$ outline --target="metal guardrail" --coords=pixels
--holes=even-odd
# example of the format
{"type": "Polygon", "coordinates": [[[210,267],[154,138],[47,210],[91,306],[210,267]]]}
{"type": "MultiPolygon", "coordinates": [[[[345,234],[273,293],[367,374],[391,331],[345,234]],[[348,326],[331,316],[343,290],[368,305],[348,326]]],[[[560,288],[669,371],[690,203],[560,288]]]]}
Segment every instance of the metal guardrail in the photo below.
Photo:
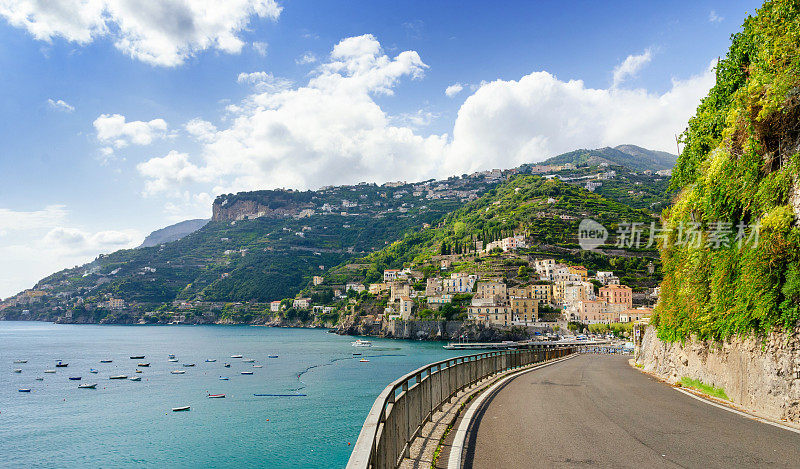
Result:
{"type": "Polygon", "coordinates": [[[347,465],[347,469],[380,469],[397,467],[404,456],[408,456],[411,443],[425,424],[440,407],[463,389],[493,374],[564,356],[576,352],[574,347],[548,348],[536,348],[487,352],[453,358],[429,364],[407,374],[388,385],[377,398],[366,419],[347,465]]]}

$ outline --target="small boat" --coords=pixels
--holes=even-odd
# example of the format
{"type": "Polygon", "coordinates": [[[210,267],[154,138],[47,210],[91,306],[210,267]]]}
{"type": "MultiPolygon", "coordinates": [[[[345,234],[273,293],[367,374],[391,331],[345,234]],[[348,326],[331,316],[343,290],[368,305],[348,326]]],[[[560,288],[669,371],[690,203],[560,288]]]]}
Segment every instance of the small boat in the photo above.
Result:
{"type": "Polygon", "coordinates": [[[230,358],[241,358],[244,356],[240,355],[231,355],[230,358]]]}
{"type": "Polygon", "coordinates": [[[97,385],[97,383],[92,383],[94,384],[81,384],[77,387],[80,389],[95,389],[97,385]]]}
{"type": "Polygon", "coordinates": [[[129,377],[128,380],[133,381],[141,381],[141,377],[137,376],[131,376],[133,377],[129,377]]]}
{"type": "Polygon", "coordinates": [[[210,394],[206,397],[211,398],[225,398],[225,394],[210,394]]]}
{"type": "Polygon", "coordinates": [[[225,363],[224,366],[226,368],[230,368],[231,364],[230,366],[230,363],[225,363]]]}
{"type": "Polygon", "coordinates": [[[68,363],[63,363],[62,361],[58,361],[55,366],[58,367],[67,367],[68,365],[68,363]]]}
{"type": "Polygon", "coordinates": [[[138,363],[137,366],[140,367],[149,367],[150,365],[150,363],[138,363]]]}
{"type": "Polygon", "coordinates": [[[253,365],[254,368],[261,368],[264,366],[262,365],[253,365]]]}
{"type": "Polygon", "coordinates": [[[23,364],[27,363],[27,360],[14,360],[13,364],[23,364]]]}
{"type": "Polygon", "coordinates": [[[110,376],[109,379],[125,379],[128,377],[125,375],[117,375],[113,376],[110,376]]]}
{"type": "Polygon", "coordinates": [[[167,361],[172,362],[178,362],[178,359],[176,358],[171,358],[167,361]]]}
{"type": "Polygon", "coordinates": [[[223,376],[219,377],[219,380],[228,380],[231,378],[227,377],[221,377],[223,376]]]}
{"type": "Polygon", "coordinates": [[[75,381],[80,381],[81,379],[81,377],[70,377],[67,379],[75,381]]]}
{"type": "Polygon", "coordinates": [[[44,373],[50,373],[48,374],[56,373],[56,370],[44,370],[44,373]]]}
{"type": "Polygon", "coordinates": [[[22,373],[22,369],[14,369],[14,373],[22,373]]]}
{"type": "Polygon", "coordinates": [[[245,363],[251,363],[255,362],[255,359],[243,359],[242,362],[245,363]]]}
{"type": "Polygon", "coordinates": [[[184,411],[188,411],[190,410],[190,406],[183,406],[181,407],[176,407],[172,408],[172,411],[175,412],[184,411]]]}
{"type": "Polygon", "coordinates": [[[142,370],[137,369],[136,368],[135,373],[142,373],[142,370]]]}
{"type": "Polygon", "coordinates": [[[252,375],[255,374],[251,371],[241,371],[240,373],[243,375],[252,375]]]}
{"type": "Polygon", "coordinates": [[[359,352],[355,352],[354,354],[353,352],[353,356],[359,356],[363,354],[359,352]]]}
{"type": "Polygon", "coordinates": [[[210,363],[216,362],[218,360],[214,359],[206,359],[205,362],[210,363]]]}
{"type": "Polygon", "coordinates": [[[278,357],[278,355],[271,355],[267,358],[273,359],[277,359],[278,357]]]}
{"type": "Polygon", "coordinates": [[[99,372],[97,369],[90,368],[92,369],[88,370],[91,372],[89,373],[93,373],[95,374],[99,372]]]}
{"type": "Polygon", "coordinates": [[[358,361],[360,362],[369,362],[369,360],[365,358],[363,358],[358,361]]]}
{"type": "Polygon", "coordinates": [[[100,360],[100,363],[112,363],[112,360],[108,359],[103,359],[105,360],[100,360]]]}
{"type": "Polygon", "coordinates": [[[18,392],[26,393],[30,393],[31,391],[31,389],[27,388],[22,388],[24,389],[19,389],[18,392]]]}
{"type": "Polygon", "coordinates": [[[177,357],[173,354],[169,354],[168,357],[168,359],[174,359],[177,357]]]}
{"type": "Polygon", "coordinates": [[[185,374],[185,371],[183,370],[175,370],[170,373],[172,374],[185,374]]]}
{"type": "Polygon", "coordinates": [[[45,379],[42,377],[36,377],[35,380],[39,381],[43,381],[45,379]]]}
{"type": "Polygon", "coordinates": [[[357,347],[372,347],[372,343],[369,341],[361,339],[357,339],[356,341],[352,342],[351,343],[352,346],[357,347]]]}
{"type": "Polygon", "coordinates": [[[146,357],[143,355],[139,355],[135,356],[130,356],[130,359],[143,359],[146,357]]]}
{"type": "Polygon", "coordinates": [[[183,367],[193,367],[196,365],[193,363],[185,363],[184,362],[183,367]]]}

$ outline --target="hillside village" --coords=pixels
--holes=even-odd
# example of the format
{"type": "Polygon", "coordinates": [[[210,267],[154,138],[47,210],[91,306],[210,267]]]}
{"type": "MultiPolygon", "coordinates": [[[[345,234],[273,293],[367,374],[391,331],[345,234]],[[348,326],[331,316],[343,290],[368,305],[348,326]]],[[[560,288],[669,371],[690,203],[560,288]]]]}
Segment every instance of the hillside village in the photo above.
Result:
{"type": "Polygon", "coordinates": [[[611,156],[622,154],[616,149],[580,150],[557,158],[559,164],[542,163],[505,170],[495,169],[438,180],[327,187],[314,191],[273,190],[221,195],[214,201],[212,222],[176,241],[99,256],[93,263],[65,270],[43,279],[33,288],[0,302],[0,318],[86,323],[246,323],[279,325],[352,326],[386,329],[395,321],[462,321],[487,327],[506,328],[574,323],[622,323],[646,316],[648,311],[633,308],[652,304],[659,277],[657,253],[613,249],[583,261],[574,239],[578,221],[587,216],[609,224],[621,219],[650,220],[668,201],[669,169],[632,169],[615,164],[611,156]],[[409,234],[420,238],[408,245],[395,243],[409,234]],[[403,251],[378,260],[387,249],[403,251]]]}

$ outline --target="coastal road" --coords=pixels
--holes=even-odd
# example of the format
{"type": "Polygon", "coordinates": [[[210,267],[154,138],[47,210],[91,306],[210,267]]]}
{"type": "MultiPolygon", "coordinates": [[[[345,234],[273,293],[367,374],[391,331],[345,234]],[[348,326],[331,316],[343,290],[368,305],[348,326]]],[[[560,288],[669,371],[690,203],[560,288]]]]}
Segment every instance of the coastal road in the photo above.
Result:
{"type": "Polygon", "coordinates": [[[522,375],[512,380],[486,401],[476,414],[467,441],[464,466],[470,468],[509,469],[539,467],[720,467],[800,467],[800,434],[753,420],[698,401],[630,367],[626,357],[614,356],[582,355],[522,375]]]}

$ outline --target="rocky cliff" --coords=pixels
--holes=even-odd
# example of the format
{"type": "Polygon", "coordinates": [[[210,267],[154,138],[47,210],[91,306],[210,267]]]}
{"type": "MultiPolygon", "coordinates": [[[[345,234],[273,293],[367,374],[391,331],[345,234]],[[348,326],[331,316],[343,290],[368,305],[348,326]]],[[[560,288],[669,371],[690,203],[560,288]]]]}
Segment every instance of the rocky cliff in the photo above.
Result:
{"type": "Polygon", "coordinates": [[[309,201],[310,193],[278,190],[259,191],[219,196],[214,202],[212,208],[212,221],[233,221],[258,218],[262,217],[275,218],[298,215],[305,209],[313,209],[314,205],[309,201]]]}
{"type": "Polygon", "coordinates": [[[706,384],[723,388],[732,403],[755,413],[774,420],[784,420],[800,424],[800,327],[791,332],[777,331],[762,337],[736,337],[723,342],[715,342],[690,339],[683,342],[666,342],[658,339],[655,328],[650,327],[645,332],[641,347],[637,351],[636,361],[646,371],[674,384],[686,377],[697,379],[706,384]]]}

